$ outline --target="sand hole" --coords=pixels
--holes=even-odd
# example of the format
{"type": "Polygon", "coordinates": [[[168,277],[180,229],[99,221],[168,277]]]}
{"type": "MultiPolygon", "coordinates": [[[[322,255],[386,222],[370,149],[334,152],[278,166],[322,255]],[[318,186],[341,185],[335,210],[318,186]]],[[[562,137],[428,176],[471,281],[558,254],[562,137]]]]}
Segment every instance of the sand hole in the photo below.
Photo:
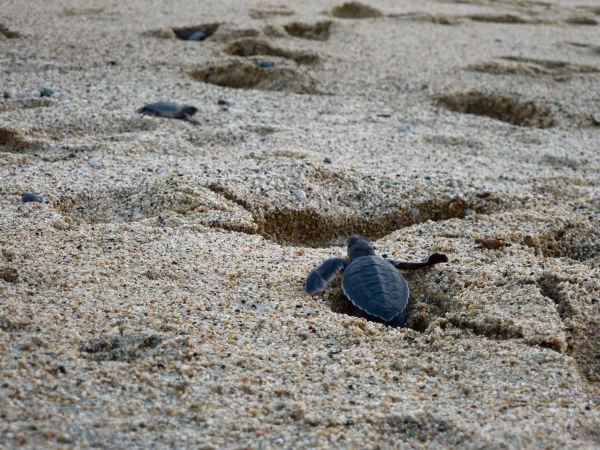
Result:
{"type": "Polygon", "coordinates": [[[383,13],[376,8],[357,2],[347,2],[334,8],[330,11],[330,15],[340,18],[351,19],[361,19],[382,17],[383,13]]]}
{"type": "Polygon", "coordinates": [[[8,39],[13,39],[21,37],[21,34],[17,32],[11,30],[3,24],[0,24],[0,35],[8,39]]]}
{"type": "Polygon", "coordinates": [[[254,89],[272,91],[282,91],[303,94],[318,94],[317,83],[311,76],[294,68],[277,66],[264,69],[257,64],[239,61],[234,61],[221,65],[217,65],[188,72],[189,76],[194,80],[225,87],[241,89],[254,89]]]}
{"type": "Polygon", "coordinates": [[[300,22],[294,22],[284,25],[285,31],[290,35],[298,38],[314,40],[325,41],[329,39],[332,22],[330,21],[322,21],[311,24],[300,22]]]}
{"type": "Polygon", "coordinates": [[[168,335],[152,333],[136,334],[104,337],[92,340],[82,345],[80,350],[85,353],[88,358],[99,361],[120,361],[131,362],[147,355],[169,336],[168,335]]]}
{"type": "Polygon", "coordinates": [[[217,30],[220,25],[219,23],[209,23],[193,26],[183,27],[177,28],[173,28],[173,31],[177,39],[184,40],[201,41],[206,39],[213,35],[217,30]]]}
{"type": "Polygon", "coordinates": [[[190,41],[203,41],[209,38],[217,31],[221,24],[219,23],[207,23],[193,26],[181,27],[166,28],[145,32],[144,35],[148,36],[171,39],[176,39],[190,41]]]}
{"type": "Polygon", "coordinates": [[[288,50],[274,46],[266,40],[258,38],[242,38],[231,43],[224,51],[231,55],[244,57],[264,55],[265,56],[274,56],[293,60],[299,64],[311,64],[319,62],[319,56],[313,53],[301,51],[294,51],[288,50]]]}
{"type": "Polygon", "coordinates": [[[493,93],[486,93],[478,91],[469,91],[471,92],[441,95],[437,99],[437,104],[451,111],[474,115],[485,116],[518,126],[526,127],[547,128],[556,126],[557,122],[549,107],[531,100],[522,100],[516,95],[511,96],[493,93]]]}

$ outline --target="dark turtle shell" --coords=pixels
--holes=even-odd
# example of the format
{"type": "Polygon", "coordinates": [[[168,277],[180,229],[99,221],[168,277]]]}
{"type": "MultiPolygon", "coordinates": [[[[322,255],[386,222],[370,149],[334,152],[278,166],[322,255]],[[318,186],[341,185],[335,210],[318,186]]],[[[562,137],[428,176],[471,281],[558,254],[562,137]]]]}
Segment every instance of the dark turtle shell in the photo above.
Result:
{"type": "Polygon", "coordinates": [[[342,288],[345,296],[357,307],[369,315],[373,316],[387,322],[391,321],[402,314],[408,303],[409,289],[407,282],[391,263],[375,255],[368,255],[352,259],[343,272],[342,288]]]}
{"type": "Polygon", "coordinates": [[[173,102],[168,102],[162,101],[160,102],[150,103],[137,110],[138,113],[148,115],[179,119],[189,119],[198,111],[196,107],[189,105],[183,105],[173,102]]]}

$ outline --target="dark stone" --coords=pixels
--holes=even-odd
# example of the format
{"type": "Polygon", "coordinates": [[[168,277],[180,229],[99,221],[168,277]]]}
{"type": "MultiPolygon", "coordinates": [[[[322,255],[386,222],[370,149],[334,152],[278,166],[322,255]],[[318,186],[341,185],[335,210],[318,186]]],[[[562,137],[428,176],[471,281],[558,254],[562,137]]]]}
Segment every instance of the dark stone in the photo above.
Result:
{"type": "Polygon", "coordinates": [[[43,88],[40,92],[40,97],[51,97],[53,94],[54,96],[55,91],[49,88],[43,88]]]}
{"type": "Polygon", "coordinates": [[[260,60],[259,62],[258,60],[258,66],[262,69],[269,69],[275,67],[275,63],[271,61],[264,60],[260,60]]]}
{"type": "Polygon", "coordinates": [[[205,40],[208,36],[206,32],[204,31],[195,31],[186,36],[185,40],[192,41],[201,41],[205,40]]]}

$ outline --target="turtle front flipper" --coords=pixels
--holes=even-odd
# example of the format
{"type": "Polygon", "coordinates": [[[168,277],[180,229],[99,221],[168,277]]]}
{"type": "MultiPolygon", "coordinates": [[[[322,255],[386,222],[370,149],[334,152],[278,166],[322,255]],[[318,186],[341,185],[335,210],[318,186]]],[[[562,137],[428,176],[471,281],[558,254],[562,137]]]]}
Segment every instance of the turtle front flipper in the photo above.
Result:
{"type": "Polygon", "coordinates": [[[385,259],[393,265],[398,269],[407,270],[414,270],[426,267],[430,267],[436,264],[440,263],[444,263],[449,261],[447,255],[440,253],[435,253],[430,255],[426,261],[420,262],[405,262],[388,259],[385,259]]]}
{"type": "Polygon", "coordinates": [[[308,275],[304,287],[304,293],[308,295],[313,295],[323,291],[336,275],[346,267],[347,263],[343,258],[332,258],[326,260],[308,275]]]}

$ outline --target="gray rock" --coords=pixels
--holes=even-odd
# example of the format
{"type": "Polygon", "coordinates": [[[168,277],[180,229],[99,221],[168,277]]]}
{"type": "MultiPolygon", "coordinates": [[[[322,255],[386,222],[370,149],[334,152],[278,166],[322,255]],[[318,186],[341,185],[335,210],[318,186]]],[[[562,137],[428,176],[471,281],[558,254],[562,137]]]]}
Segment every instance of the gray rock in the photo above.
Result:
{"type": "Polygon", "coordinates": [[[55,91],[49,88],[42,88],[40,92],[40,97],[50,97],[55,94],[55,91]]]}

